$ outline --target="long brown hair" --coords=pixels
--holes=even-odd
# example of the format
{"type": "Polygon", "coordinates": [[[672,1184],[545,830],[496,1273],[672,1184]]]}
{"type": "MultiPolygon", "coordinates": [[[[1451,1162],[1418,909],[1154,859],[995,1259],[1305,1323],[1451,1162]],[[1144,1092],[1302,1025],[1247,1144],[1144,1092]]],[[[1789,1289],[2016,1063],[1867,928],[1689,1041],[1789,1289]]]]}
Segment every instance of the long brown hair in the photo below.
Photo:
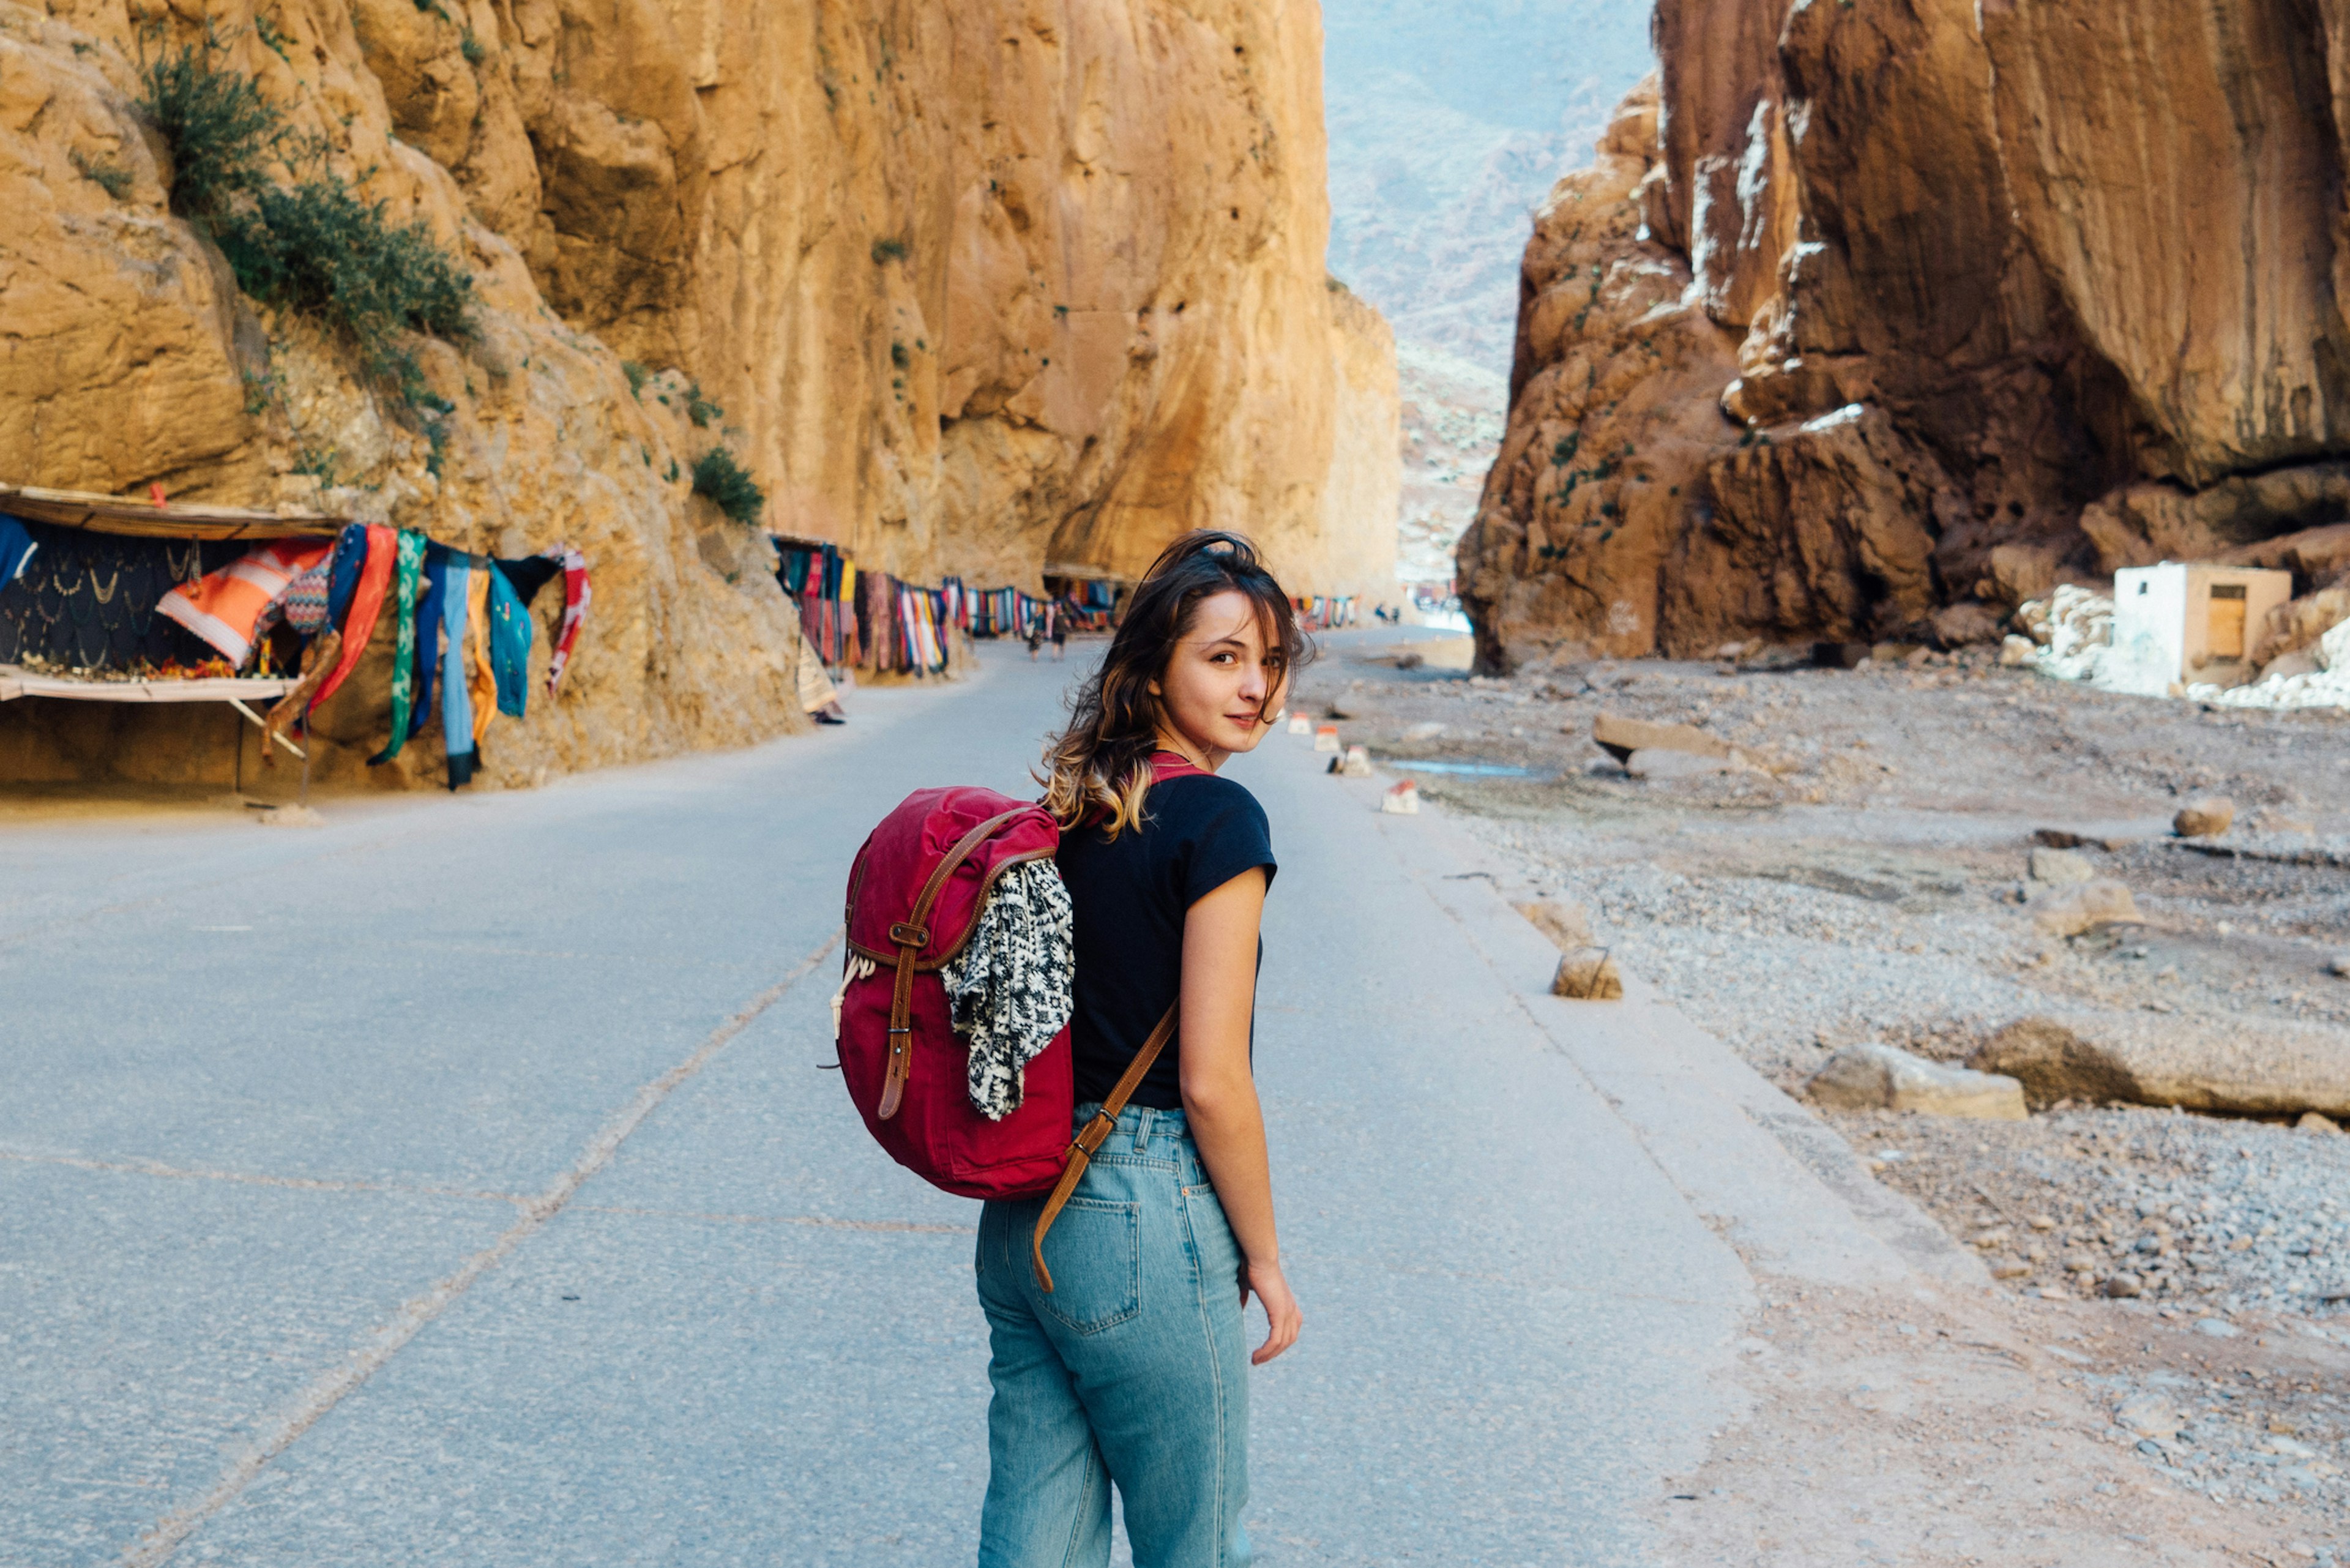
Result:
{"type": "Polygon", "coordinates": [[[1170,544],[1136,587],[1104,660],[1071,698],[1071,721],[1045,749],[1043,804],[1066,830],[1097,813],[1112,836],[1139,822],[1151,777],[1148,763],[1156,747],[1161,704],[1149,688],[1163,677],[1180,639],[1191,629],[1201,600],[1225,591],[1239,590],[1253,601],[1266,644],[1280,662],[1280,684],[1267,695],[1268,709],[1274,708],[1293,673],[1311,659],[1314,650],[1297,623],[1290,600],[1246,537],[1232,532],[1195,529],[1170,544]]]}

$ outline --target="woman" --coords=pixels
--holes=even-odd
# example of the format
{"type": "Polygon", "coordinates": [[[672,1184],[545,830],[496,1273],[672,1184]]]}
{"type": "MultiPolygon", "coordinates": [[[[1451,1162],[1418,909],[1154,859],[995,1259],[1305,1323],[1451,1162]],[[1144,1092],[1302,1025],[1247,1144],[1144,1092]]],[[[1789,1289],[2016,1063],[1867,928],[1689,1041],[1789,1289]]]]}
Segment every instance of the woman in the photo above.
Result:
{"type": "Polygon", "coordinates": [[[1035,1278],[1028,1248],[1040,1200],[993,1201],[983,1210],[977,1285],[991,1327],[990,1471],[980,1554],[982,1568],[1061,1568],[1107,1563],[1110,1549],[1109,1487],[1118,1487],[1137,1568],[1222,1568],[1245,1563],[1247,1366],[1269,1362],[1295,1343],[1303,1321],[1280,1264],[1263,1125],[1250,1064],[1261,906],[1275,868],[1264,814],[1243,786],[1215,775],[1229,755],[1253,749],[1278,718],[1288,680],[1306,651],[1285,594],[1238,535],[1197,531],[1171,545],[1139,587],[1101,667],[1079,688],[1069,725],[1047,749],[1045,803],[1065,827],[1057,863],[1074,906],[1076,961],[1072,1033],[1078,1127],[1089,1119],[1179,994],[1180,1027],[1120,1116],[1044,1244],[1053,1290],[1035,1278]],[[1247,1355],[1242,1307],[1253,1293],[1267,1314],[1269,1334],[1247,1355]]]}

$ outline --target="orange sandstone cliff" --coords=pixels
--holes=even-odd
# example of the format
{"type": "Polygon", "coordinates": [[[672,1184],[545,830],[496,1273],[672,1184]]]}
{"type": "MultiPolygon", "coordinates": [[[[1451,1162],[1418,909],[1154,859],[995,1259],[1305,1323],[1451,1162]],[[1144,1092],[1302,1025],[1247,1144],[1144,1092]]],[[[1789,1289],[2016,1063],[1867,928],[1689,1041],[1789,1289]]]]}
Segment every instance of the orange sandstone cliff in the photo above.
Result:
{"type": "MultiPolygon", "coordinates": [[[[1182,528],[1223,524],[1254,533],[1300,592],[1379,592],[1392,582],[1399,472],[1393,344],[1378,317],[1327,281],[1318,9],[1237,0],[973,0],[947,6],[871,0],[0,0],[0,479],[240,504],[321,504],[500,554],[574,542],[596,568],[594,615],[561,699],[500,730],[488,753],[499,779],[750,740],[799,724],[788,669],[798,633],[758,535],[689,493],[691,461],[723,441],[766,489],[765,527],[839,541],[860,563],[919,580],[1038,587],[1048,566],[1131,575],[1182,528]],[[167,151],[137,109],[140,50],[197,38],[206,26],[345,179],[399,222],[421,217],[475,279],[472,341],[417,340],[431,391],[452,405],[441,453],[356,372],[348,343],[241,297],[217,252],[169,211],[167,151]]],[[[362,680],[339,727],[328,713],[328,772],[353,775],[381,720],[381,684],[362,680]]]]}
{"type": "Polygon", "coordinates": [[[2167,0],[1659,0],[1653,25],[1662,69],[1624,103],[1590,167],[1563,178],[1538,215],[1523,266],[1510,430],[1457,561],[1487,668],[1557,655],[1698,654],[1752,639],[1987,639],[2013,603],[2064,576],[2092,577],[2165,558],[2307,556],[2304,594],[2350,561],[2279,543],[2350,514],[2350,211],[2343,197],[2350,91],[2350,5],[2168,4],[2167,0]]]}

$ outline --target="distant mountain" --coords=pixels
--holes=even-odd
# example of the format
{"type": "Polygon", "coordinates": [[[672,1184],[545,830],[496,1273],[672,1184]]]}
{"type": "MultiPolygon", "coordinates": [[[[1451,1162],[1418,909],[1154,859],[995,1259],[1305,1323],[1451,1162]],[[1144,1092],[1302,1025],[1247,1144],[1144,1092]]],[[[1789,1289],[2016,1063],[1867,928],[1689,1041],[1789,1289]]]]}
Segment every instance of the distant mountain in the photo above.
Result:
{"type": "Polygon", "coordinates": [[[1613,105],[1652,67],[1647,0],[1325,0],[1325,84],[1332,210],[1329,269],[1387,315],[1398,337],[1405,415],[1406,514],[1403,543],[1406,580],[1449,577],[1451,541],[1469,521],[1504,418],[1520,261],[1531,229],[1530,212],[1564,171],[1585,163],[1613,105]]]}

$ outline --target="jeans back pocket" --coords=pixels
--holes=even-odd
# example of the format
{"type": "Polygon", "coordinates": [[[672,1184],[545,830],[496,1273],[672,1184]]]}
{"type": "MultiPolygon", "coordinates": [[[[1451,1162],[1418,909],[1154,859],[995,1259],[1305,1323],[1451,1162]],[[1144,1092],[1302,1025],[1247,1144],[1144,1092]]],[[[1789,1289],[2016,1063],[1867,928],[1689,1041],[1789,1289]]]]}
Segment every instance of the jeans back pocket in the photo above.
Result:
{"type": "Polygon", "coordinates": [[[1042,1311],[1081,1335],[1097,1333],[1135,1316],[1140,1309],[1139,1203],[1078,1197],[1069,1199],[1045,1239],[1045,1257],[1055,1287],[1050,1293],[1038,1289],[1035,1299],[1042,1311]]]}

